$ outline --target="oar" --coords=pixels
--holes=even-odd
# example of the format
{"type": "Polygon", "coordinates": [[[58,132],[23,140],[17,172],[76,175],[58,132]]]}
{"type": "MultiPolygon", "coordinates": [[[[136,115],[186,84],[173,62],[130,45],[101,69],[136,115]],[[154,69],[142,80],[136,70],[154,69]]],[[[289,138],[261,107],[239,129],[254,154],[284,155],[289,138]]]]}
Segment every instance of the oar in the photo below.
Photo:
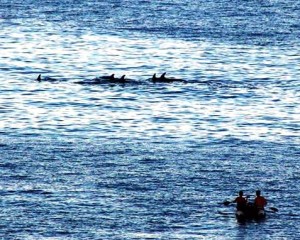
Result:
{"type": "Polygon", "coordinates": [[[268,208],[274,212],[277,212],[280,211],[276,208],[274,207],[270,207],[268,208]]]}
{"type": "MultiPolygon", "coordinates": [[[[278,212],[279,210],[275,207],[269,207],[270,210],[274,212],[278,212]]],[[[226,206],[227,206],[233,202],[226,200],[222,203],[226,206]]]]}
{"type": "Polygon", "coordinates": [[[228,212],[223,212],[218,210],[218,212],[219,214],[228,216],[228,215],[232,216],[230,215],[234,215],[234,213],[228,212]]]}
{"type": "Polygon", "coordinates": [[[226,206],[227,206],[233,202],[226,200],[222,203],[226,206]]]}

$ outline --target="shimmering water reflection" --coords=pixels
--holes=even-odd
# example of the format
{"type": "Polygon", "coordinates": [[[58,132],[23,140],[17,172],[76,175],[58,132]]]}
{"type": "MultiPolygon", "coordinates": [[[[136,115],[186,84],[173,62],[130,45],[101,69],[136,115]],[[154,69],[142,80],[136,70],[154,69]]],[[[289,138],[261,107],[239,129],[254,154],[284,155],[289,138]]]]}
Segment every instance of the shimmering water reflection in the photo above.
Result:
{"type": "Polygon", "coordinates": [[[64,137],[56,135],[50,138],[34,137],[3,137],[0,143],[3,160],[1,164],[1,191],[3,208],[0,214],[5,232],[0,232],[1,236],[9,238],[33,238],[46,239],[52,237],[59,239],[86,238],[100,239],[105,238],[127,238],[152,237],[180,239],[188,238],[231,239],[243,234],[259,236],[261,232],[270,237],[282,236],[293,237],[299,230],[296,222],[300,218],[289,214],[299,212],[297,197],[290,193],[299,190],[296,184],[293,190],[289,190],[290,181],[297,184],[299,169],[294,167],[294,158],[299,150],[298,145],[282,144],[275,144],[263,142],[231,140],[206,143],[169,140],[137,141],[131,138],[126,141],[117,138],[113,141],[99,137],[86,139],[75,137],[64,137]],[[256,188],[263,188],[265,193],[269,198],[269,206],[275,206],[280,209],[280,213],[269,213],[267,220],[261,223],[249,223],[244,226],[238,226],[233,214],[234,206],[225,207],[221,204],[223,200],[232,195],[232,190],[242,188],[246,189],[248,194],[252,194],[256,188]],[[284,196],[290,196],[290,205],[286,206],[280,199],[284,196]],[[219,214],[219,211],[230,213],[226,215],[219,214]],[[283,163],[275,159],[285,159],[283,163]]]}
{"type": "Polygon", "coordinates": [[[109,136],[113,133],[121,137],[134,136],[138,138],[161,136],[183,137],[199,139],[236,137],[248,139],[265,139],[276,141],[297,140],[298,120],[300,110],[298,103],[297,80],[296,58],[293,50],[269,48],[221,45],[205,42],[197,43],[178,40],[148,39],[125,39],[115,36],[95,35],[88,33],[80,36],[64,35],[54,38],[46,32],[26,32],[25,36],[20,33],[23,28],[16,30],[8,40],[1,39],[6,42],[1,60],[10,59],[8,63],[3,60],[0,64],[6,70],[19,69],[7,79],[10,85],[3,85],[5,91],[2,100],[3,112],[7,112],[1,122],[2,128],[19,133],[36,131],[40,133],[44,131],[69,135],[75,132],[97,132],[102,135],[109,136]],[[74,84],[77,79],[89,79],[112,72],[119,76],[125,74],[141,83],[122,86],[97,85],[83,86],[74,84]],[[152,84],[149,80],[154,72],[160,73],[167,71],[170,76],[180,77],[187,80],[188,84],[152,84]],[[33,82],[38,73],[59,79],[56,83],[45,82],[39,83],[33,82]],[[40,42],[41,37],[46,41],[40,42]],[[14,95],[9,94],[14,90],[14,95]]]}
{"type": "Polygon", "coordinates": [[[300,130],[299,57],[299,7],[297,1],[204,1],[121,1],[46,1],[24,0],[21,4],[0,0],[0,152],[0,192],[1,200],[0,223],[0,238],[7,239],[244,239],[296,239],[300,234],[299,223],[299,134],[300,130]],[[267,220],[259,223],[252,221],[240,226],[234,217],[234,204],[226,207],[221,202],[232,199],[240,188],[252,197],[258,187],[269,200],[269,207],[278,207],[279,213],[268,212],[267,220]],[[95,84],[94,78],[113,73],[119,78],[126,73],[127,84],[95,84]],[[183,79],[188,82],[152,83],[151,78],[155,72],[159,76],[165,71],[168,76],[183,79]],[[42,82],[35,80],[42,73],[42,82]]]}

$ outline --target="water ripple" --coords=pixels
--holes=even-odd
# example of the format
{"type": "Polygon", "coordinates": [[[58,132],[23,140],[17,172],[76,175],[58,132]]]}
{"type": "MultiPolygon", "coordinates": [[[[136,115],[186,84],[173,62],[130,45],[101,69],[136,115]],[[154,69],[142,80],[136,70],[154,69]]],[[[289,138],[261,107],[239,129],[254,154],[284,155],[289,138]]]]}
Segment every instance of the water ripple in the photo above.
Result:
{"type": "Polygon", "coordinates": [[[295,237],[300,232],[295,223],[299,218],[299,168],[296,163],[299,156],[299,100],[299,5],[297,1],[233,2],[166,1],[162,2],[144,1],[93,1],[25,1],[21,4],[0,0],[0,52],[0,139],[1,161],[0,165],[1,225],[0,237],[7,239],[129,239],[137,238],[176,239],[238,239],[250,236],[258,239],[262,236],[274,239],[295,237]],[[260,187],[269,199],[269,206],[279,207],[279,213],[269,213],[266,221],[260,224],[252,222],[243,226],[237,224],[233,216],[234,207],[219,205],[242,188],[252,195],[260,187]],[[170,78],[185,79],[185,83],[155,83],[151,81],[154,72],[159,76],[165,71],[170,78]],[[112,75],[119,77],[125,74],[128,81],[124,84],[99,81],[99,77],[112,75]],[[37,81],[38,74],[42,74],[42,82],[37,81]],[[226,215],[219,212],[231,212],[226,215]]]}

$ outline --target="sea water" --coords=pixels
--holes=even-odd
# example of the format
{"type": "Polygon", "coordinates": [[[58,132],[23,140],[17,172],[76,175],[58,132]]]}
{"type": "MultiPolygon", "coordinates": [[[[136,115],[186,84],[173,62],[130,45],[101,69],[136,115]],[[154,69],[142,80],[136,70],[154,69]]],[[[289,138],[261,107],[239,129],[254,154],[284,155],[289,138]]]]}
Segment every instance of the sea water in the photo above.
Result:
{"type": "Polygon", "coordinates": [[[115,0],[105,1],[78,0],[48,1],[14,1],[0,0],[0,148],[1,152],[0,171],[0,235],[2,239],[298,239],[300,235],[299,221],[300,217],[300,146],[300,68],[300,2],[287,0],[245,1],[176,1],[115,0]],[[238,224],[234,216],[234,204],[224,207],[223,200],[233,200],[239,190],[243,190],[253,200],[257,188],[268,199],[268,213],[266,220],[261,222],[250,221],[245,224],[238,224]],[[114,73],[117,78],[126,75],[127,84],[82,84],[97,77],[114,73]],[[183,79],[187,82],[154,83],[150,80],[155,72],[158,76],[165,72],[166,76],[183,79]],[[279,208],[277,213],[272,212],[269,207],[279,208]],[[42,77],[41,83],[35,80],[40,73],[42,77]]]}

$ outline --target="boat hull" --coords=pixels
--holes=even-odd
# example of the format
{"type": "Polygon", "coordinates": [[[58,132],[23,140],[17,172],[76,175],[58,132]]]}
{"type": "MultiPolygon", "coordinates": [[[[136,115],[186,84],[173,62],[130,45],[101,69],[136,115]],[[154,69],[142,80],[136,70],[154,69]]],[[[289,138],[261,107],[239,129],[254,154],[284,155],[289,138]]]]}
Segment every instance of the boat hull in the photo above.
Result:
{"type": "Polygon", "coordinates": [[[265,218],[266,216],[266,214],[264,210],[257,210],[250,209],[242,211],[241,210],[237,210],[235,216],[236,214],[236,219],[241,222],[249,220],[261,220],[265,218]]]}

